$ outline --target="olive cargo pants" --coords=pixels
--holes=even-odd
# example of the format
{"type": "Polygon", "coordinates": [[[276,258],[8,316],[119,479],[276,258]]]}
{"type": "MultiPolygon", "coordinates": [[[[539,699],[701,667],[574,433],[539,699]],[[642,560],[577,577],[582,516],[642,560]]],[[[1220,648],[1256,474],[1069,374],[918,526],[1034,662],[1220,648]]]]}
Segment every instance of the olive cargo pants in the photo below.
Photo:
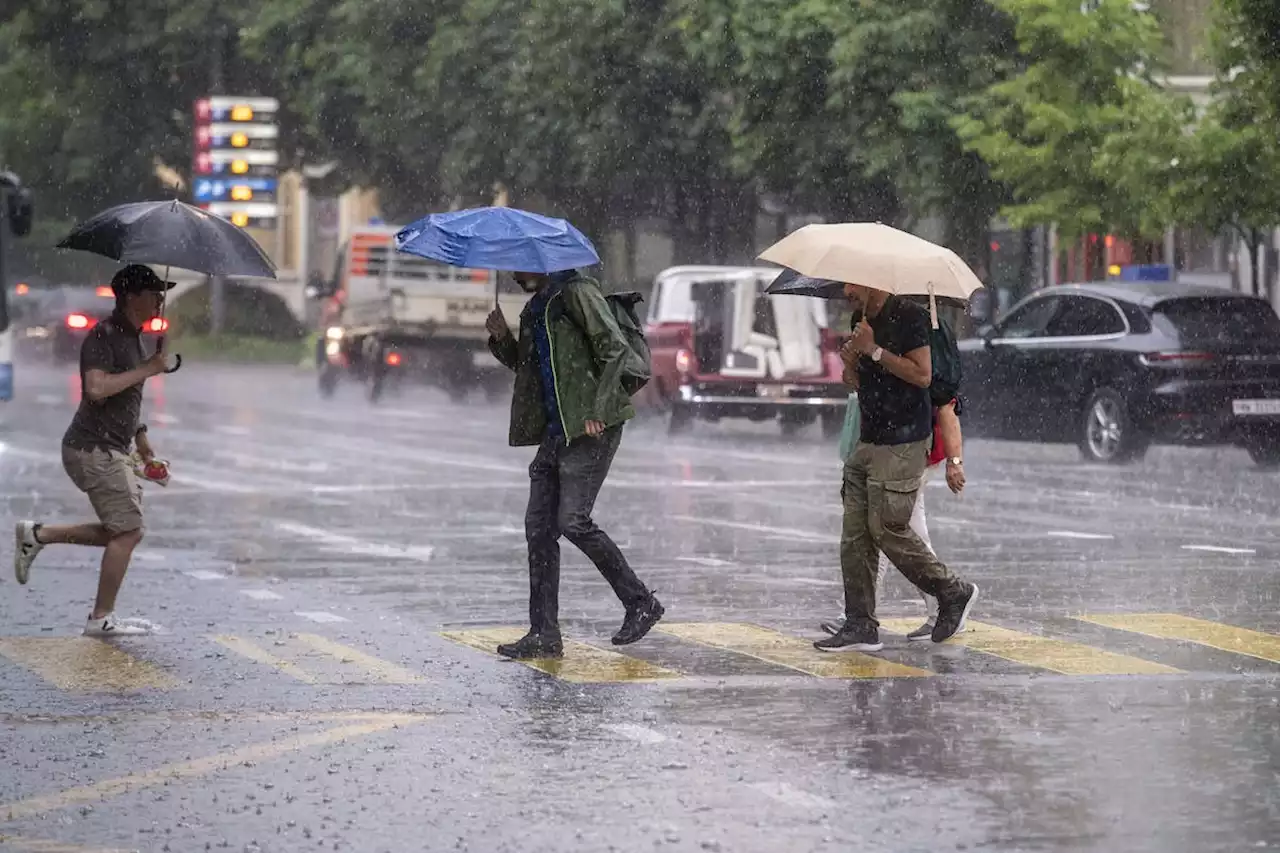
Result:
{"type": "Polygon", "coordinates": [[[952,592],[959,583],[921,537],[911,529],[910,522],[927,463],[930,439],[896,445],[858,444],[845,466],[842,486],[843,518],[840,551],[847,621],[875,623],[877,565],[880,551],[922,592],[935,597],[952,592]]]}

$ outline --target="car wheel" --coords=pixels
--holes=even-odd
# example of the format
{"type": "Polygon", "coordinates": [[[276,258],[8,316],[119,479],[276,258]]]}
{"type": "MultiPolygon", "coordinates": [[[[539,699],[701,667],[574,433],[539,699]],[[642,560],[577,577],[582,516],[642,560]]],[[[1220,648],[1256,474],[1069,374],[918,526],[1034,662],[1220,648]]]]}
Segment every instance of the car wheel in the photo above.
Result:
{"type": "Polygon", "coordinates": [[[693,410],[687,406],[677,404],[673,404],[670,410],[670,414],[668,424],[668,434],[675,435],[685,433],[689,431],[693,425],[693,410]]]}
{"type": "Polygon", "coordinates": [[[1259,468],[1266,470],[1274,470],[1280,467],[1280,438],[1259,438],[1251,441],[1245,446],[1251,458],[1259,468]]]}
{"type": "Polygon", "coordinates": [[[1097,390],[1090,398],[1084,408],[1078,444],[1083,455],[1087,461],[1117,464],[1122,464],[1141,458],[1150,446],[1150,438],[1132,421],[1126,400],[1117,392],[1108,388],[1097,390]]]}

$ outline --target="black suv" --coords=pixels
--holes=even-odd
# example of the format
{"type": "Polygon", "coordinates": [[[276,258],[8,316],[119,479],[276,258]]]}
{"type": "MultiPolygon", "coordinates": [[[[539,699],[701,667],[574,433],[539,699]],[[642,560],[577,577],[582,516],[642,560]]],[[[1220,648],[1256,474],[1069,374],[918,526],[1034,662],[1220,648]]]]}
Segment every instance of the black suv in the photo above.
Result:
{"type": "Polygon", "coordinates": [[[980,330],[978,338],[961,341],[966,433],[1007,439],[1076,442],[1087,460],[1120,463],[1140,458],[1153,441],[1181,444],[1236,444],[1244,447],[1261,467],[1280,467],[1280,319],[1266,301],[1228,290],[1163,282],[1110,282],[1050,287],[1021,301],[993,326],[980,330]]]}

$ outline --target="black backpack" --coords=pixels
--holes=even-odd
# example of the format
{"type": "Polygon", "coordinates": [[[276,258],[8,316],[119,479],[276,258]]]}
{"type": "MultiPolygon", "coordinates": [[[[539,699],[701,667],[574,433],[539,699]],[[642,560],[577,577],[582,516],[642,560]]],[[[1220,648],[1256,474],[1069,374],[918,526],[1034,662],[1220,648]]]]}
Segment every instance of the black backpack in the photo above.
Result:
{"type": "Polygon", "coordinates": [[[932,374],[932,380],[929,389],[932,406],[939,407],[945,405],[957,397],[962,379],[962,367],[960,354],[954,333],[945,319],[938,317],[938,328],[933,328],[930,323],[930,339],[932,374]]]}

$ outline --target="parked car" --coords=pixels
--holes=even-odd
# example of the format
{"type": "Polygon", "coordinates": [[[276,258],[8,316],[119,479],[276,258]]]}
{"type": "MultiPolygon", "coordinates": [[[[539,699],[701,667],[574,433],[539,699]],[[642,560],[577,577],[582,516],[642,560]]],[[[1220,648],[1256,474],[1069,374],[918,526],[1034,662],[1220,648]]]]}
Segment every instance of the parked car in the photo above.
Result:
{"type": "Polygon", "coordinates": [[[772,268],[687,266],[668,269],[657,276],[650,299],[646,333],[652,352],[653,379],[636,398],[642,409],[670,412],[669,432],[676,433],[689,429],[695,420],[743,417],[758,421],[777,420],[786,435],[820,420],[828,436],[840,432],[848,393],[842,383],[838,335],[828,328],[828,306],[823,300],[791,296],[768,296],[763,291],[781,270],[772,268]]]}
{"type": "Polygon", "coordinates": [[[1077,443],[1086,460],[1119,464],[1140,458],[1153,442],[1206,445],[1227,444],[1243,446],[1261,467],[1280,467],[1280,319],[1266,301],[1227,290],[1162,282],[1108,282],[1053,287],[1036,293],[1014,306],[1007,315],[972,339],[961,341],[966,434],[1011,439],[1077,443]]]}

